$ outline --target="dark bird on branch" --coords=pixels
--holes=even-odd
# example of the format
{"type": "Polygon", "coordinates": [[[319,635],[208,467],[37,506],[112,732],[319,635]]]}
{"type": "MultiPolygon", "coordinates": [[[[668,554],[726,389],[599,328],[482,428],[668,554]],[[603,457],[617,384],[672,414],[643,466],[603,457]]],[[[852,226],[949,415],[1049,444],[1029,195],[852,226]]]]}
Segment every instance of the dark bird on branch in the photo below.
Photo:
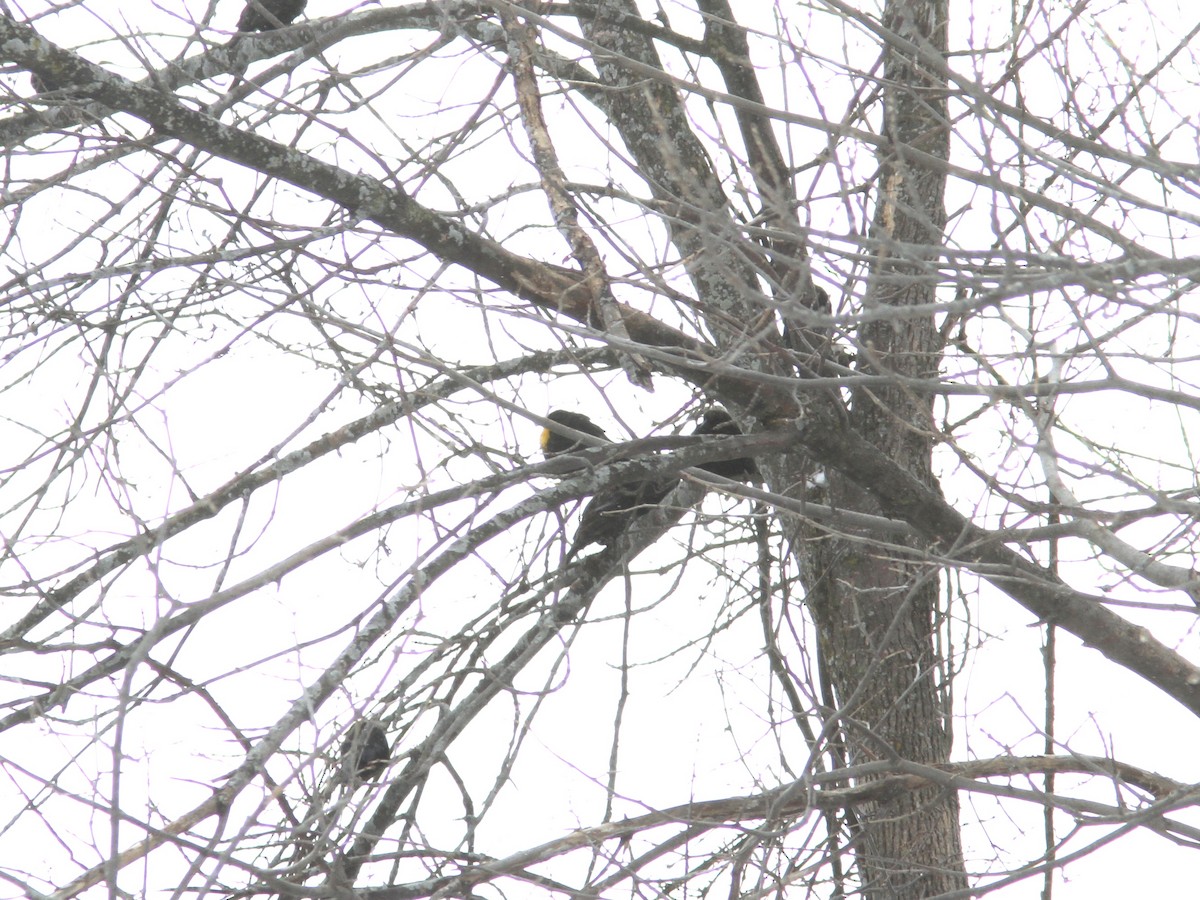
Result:
{"type": "MultiPolygon", "coordinates": [[[[751,482],[761,481],[761,476],[753,459],[747,457],[701,463],[697,467],[705,471],[738,481],[751,482]]],[[[741,429],[723,407],[712,407],[706,411],[693,433],[695,435],[738,436],[743,434],[741,429]]]]}
{"type": "Polygon", "coordinates": [[[63,87],[52,76],[42,76],[36,73],[31,73],[30,80],[31,87],[36,94],[43,94],[59,90],[63,87]]]}
{"type": "MultiPolygon", "coordinates": [[[[541,448],[545,457],[549,459],[559,455],[587,449],[587,445],[576,439],[545,427],[541,435],[541,448]]],[[[607,441],[607,434],[586,415],[562,410],[555,410],[546,414],[548,419],[577,431],[585,433],[607,441]]]]}
{"type": "Polygon", "coordinates": [[[385,731],[379,723],[371,720],[362,720],[352,725],[341,749],[343,764],[359,781],[375,780],[384,770],[391,758],[391,751],[385,731]]]}
{"type": "MultiPolygon", "coordinates": [[[[640,479],[608,486],[600,490],[584,507],[578,527],[567,555],[568,560],[591,544],[610,545],[642,515],[656,507],[671,491],[678,482],[678,478],[672,477],[647,480],[640,479]]],[[[541,446],[546,459],[587,448],[585,444],[575,439],[547,428],[542,431],[541,446]]],[[[585,415],[568,411],[556,410],[546,414],[551,421],[607,441],[606,433],[585,415]]]]}
{"type": "Polygon", "coordinates": [[[242,33],[271,31],[290,24],[305,8],[307,0],[248,0],[237,24],[237,30],[242,33]]]}
{"type": "Polygon", "coordinates": [[[679,482],[678,477],[668,476],[646,480],[638,480],[612,485],[599,491],[584,508],[567,559],[571,559],[590,544],[611,545],[643,516],[653,511],[671,492],[679,482]]]}

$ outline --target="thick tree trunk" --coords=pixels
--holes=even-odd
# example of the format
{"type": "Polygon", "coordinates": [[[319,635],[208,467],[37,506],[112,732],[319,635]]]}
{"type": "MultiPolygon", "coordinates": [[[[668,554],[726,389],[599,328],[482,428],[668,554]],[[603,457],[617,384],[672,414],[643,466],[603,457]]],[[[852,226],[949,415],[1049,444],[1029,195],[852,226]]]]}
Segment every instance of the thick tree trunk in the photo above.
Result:
{"type": "MultiPolygon", "coordinates": [[[[913,550],[808,530],[796,541],[820,638],[823,669],[843,718],[841,731],[850,764],[897,757],[925,763],[948,760],[952,741],[945,661],[937,637],[938,570],[913,550]]],[[[931,316],[904,314],[903,307],[933,302],[937,259],[944,225],[944,171],[926,161],[948,156],[948,129],[941,61],[946,45],[946,3],[942,0],[889,0],[884,20],[889,34],[883,89],[885,124],[873,235],[874,260],[865,307],[897,306],[897,316],[866,323],[859,332],[859,368],[879,374],[931,377],[937,374],[941,347],[931,316]]],[[[856,809],[857,855],[867,897],[925,898],[966,886],[959,832],[957,797],[931,790],[856,809]]],[[[856,391],[850,417],[855,430],[930,485],[933,432],[929,396],[916,396],[898,387],[856,391]]],[[[837,508],[878,512],[864,492],[833,475],[829,485],[830,501],[837,508]]]]}

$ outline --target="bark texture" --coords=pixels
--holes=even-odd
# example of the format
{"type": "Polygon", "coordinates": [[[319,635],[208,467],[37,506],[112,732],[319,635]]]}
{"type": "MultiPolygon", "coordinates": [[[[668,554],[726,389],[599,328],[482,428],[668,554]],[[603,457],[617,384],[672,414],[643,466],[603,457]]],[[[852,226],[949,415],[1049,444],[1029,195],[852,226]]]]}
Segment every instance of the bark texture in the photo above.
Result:
{"type": "MultiPolygon", "coordinates": [[[[949,761],[952,741],[947,666],[938,637],[938,570],[921,558],[920,540],[890,548],[846,534],[834,535],[805,528],[793,544],[807,579],[808,601],[817,623],[830,702],[837,707],[844,750],[852,764],[899,757],[923,764],[949,761]]],[[[884,127],[873,234],[875,253],[866,299],[867,309],[895,308],[896,314],[863,324],[858,333],[859,368],[872,373],[934,378],[939,368],[941,341],[930,316],[906,313],[905,307],[933,302],[944,219],[944,171],[928,162],[947,158],[949,133],[941,62],[947,45],[945,0],[891,0],[885,11],[884,127]]],[[[882,898],[924,898],[967,887],[959,831],[957,798],[950,792],[928,790],[871,803],[856,810],[852,825],[865,895],[882,898]]],[[[927,486],[937,489],[930,466],[934,432],[930,400],[895,385],[856,390],[849,415],[853,429],[927,486]]],[[[878,504],[862,489],[835,473],[829,478],[829,502],[840,508],[878,514],[878,504]]]]}

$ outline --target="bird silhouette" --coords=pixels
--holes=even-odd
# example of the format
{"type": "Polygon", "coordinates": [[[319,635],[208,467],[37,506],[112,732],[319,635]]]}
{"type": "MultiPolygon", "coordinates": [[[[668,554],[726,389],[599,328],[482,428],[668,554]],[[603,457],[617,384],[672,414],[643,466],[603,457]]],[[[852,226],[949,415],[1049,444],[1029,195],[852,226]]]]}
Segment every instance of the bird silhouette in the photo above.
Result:
{"type": "Polygon", "coordinates": [[[305,8],[307,0],[248,0],[237,23],[237,30],[242,33],[271,31],[290,24],[305,8]]]}
{"type": "MultiPolygon", "coordinates": [[[[588,448],[583,442],[545,427],[541,435],[541,447],[546,459],[588,448]]],[[[586,433],[606,441],[608,440],[606,433],[584,414],[561,410],[555,410],[548,413],[546,417],[552,421],[580,432],[586,433]]]]}
{"type": "Polygon", "coordinates": [[[344,767],[351,772],[356,779],[363,781],[376,779],[384,770],[391,758],[391,749],[384,729],[378,722],[371,720],[361,720],[352,725],[342,745],[341,752],[344,767]]]}
{"type": "MultiPolygon", "coordinates": [[[[651,479],[637,479],[610,485],[600,490],[585,506],[566,558],[570,560],[585,548],[593,544],[610,545],[643,515],[652,510],[668,495],[679,482],[678,477],[668,476],[651,479]]],[[[561,410],[546,413],[549,420],[607,441],[606,433],[584,414],[561,410]]],[[[541,444],[544,455],[549,458],[587,448],[582,442],[547,428],[542,431],[541,444]]]]}
{"type": "MultiPolygon", "coordinates": [[[[761,476],[753,458],[746,457],[723,460],[718,460],[699,464],[697,468],[734,480],[747,482],[761,481],[761,476]]],[[[737,436],[743,434],[742,430],[724,408],[716,406],[705,411],[700,422],[693,432],[693,435],[737,436]]]]}

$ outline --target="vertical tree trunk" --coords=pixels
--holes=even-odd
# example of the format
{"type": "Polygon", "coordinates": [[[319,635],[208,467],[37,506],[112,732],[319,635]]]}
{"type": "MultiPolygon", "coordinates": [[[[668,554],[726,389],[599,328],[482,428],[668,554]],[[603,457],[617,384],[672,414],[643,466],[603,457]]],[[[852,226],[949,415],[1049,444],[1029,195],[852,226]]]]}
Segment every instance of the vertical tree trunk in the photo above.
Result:
{"type": "MultiPolygon", "coordinates": [[[[948,690],[943,680],[947,665],[937,642],[938,573],[913,544],[913,551],[808,530],[796,541],[820,638],[824,672],[844,718],[842,732],[851,764],[897,757],[922,763],[948,760],[952,741],[948,690]]],[[[883,21],[888,32],[883,88],[885,118],[872,246],[875,256],[866,298],[867,310],[896,306],[898,315],[868,322],[859,330],[859,367],[875,374],[933,377],[939,368],[940,340],[931,316],[906,314],[903,307],[933,302],[944,219],[944,170],[926,161],[948,157],[948,126],[941,61],[946,47],[946,0],[889,0],[883,21]]],[[[959,831],[957,797],[933,790],[857,809],[857,855],[867,897],[925,898],[966,886],[959,831]]],[[[897,387],[873,387],[854,392],[850,417],[852,427],[930,485],[933,432],[930,400],[897,387]]],[[[830,500],[837,508],[878,512],[864,492],[834,476],[829,483],[830,500]]]]}

